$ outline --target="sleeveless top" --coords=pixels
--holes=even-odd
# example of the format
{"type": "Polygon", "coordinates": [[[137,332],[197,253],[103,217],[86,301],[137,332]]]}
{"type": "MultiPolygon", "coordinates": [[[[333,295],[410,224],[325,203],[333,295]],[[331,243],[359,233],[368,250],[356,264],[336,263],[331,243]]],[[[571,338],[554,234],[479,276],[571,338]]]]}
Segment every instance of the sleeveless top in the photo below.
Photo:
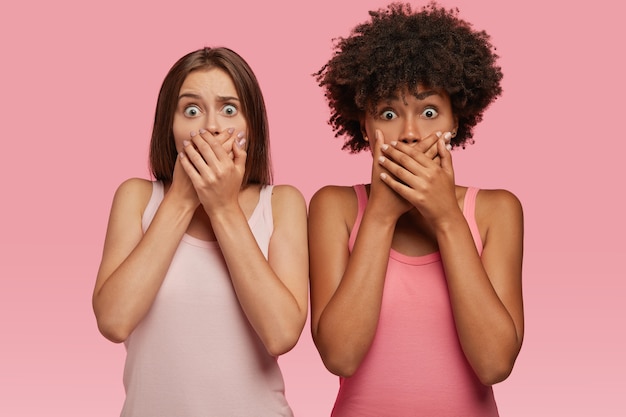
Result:
{"type": "MultiPolygon", "coordinates": [[[[228,270],[217,241],[204,241],[185,234],[178,247],[162,285],[148,313],[125,342],[127,353],[124,375],[126,397],[121,416],[135,417],[272,416],[293,416],[284,395],[284,382],[276,358],[269,355],[242,310],[232,286],[228,270]]],[[[248,222],[258,244],[266,258],[273,225],[271,202],[272,185],[261,189],[258,203],[248,222]]],[[[143,215],[142,226],[145,233],[165,195],[162,182],[153,182],[153,193],[143,215]]]]}
{"type": "MultiPolygon", "coordinates": [[[[348,378],[340,378],[340,388],[333,411],[332,417],[386,417],[418,416],[435,417],[497,417],[498,413],[492,389],[479,381],[463,354],[456,331],[450,303],[446,280],[439,252],[416,257],[406,256],[391,248],[384,286],[381,310],[377,330],[370,349],[354,375],[348,378]]],[[[478,252],[482,253],[482,244],[474,216],[475,199],[478,189],[468,187],[464,202],[463,212],[471,230],[478,252]]],[[[350,236],[349,249],[353,248],[368,199],[364,185],[355,185],[358,202],[358,214],[350,236]]]]}

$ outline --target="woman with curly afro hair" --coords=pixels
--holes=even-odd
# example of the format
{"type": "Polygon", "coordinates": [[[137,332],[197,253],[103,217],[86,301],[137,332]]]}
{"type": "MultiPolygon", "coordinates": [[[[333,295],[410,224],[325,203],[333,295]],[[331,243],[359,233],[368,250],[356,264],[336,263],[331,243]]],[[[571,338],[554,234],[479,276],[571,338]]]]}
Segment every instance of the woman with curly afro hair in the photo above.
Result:
{"type": "Polygon", "coordinates": [[[460,18],[458,10],[448,10],[432,2],[416,12],[407,4],[394,3],[370,14],[370,20],[355,27],[349,37],[337,39],[334,55],[316,75],[331,108],[330,122],[337,136],[345,138],[344,149],[354,152],[369,149],[373,157],[371,184],[348,187],[327,185],[314,194],[309,206],[309,224],[312,336],[326,368],[340,377],[340,387],[332,416],[498,416],[492,385],[508,378],[521,347],[524,332],[522,290],[523,215],[520,202],[511,192],[456,185],[450,149],[473,142],[473,130],[488,106],[500,95],[502,74],[489,35],[460,18]]]}

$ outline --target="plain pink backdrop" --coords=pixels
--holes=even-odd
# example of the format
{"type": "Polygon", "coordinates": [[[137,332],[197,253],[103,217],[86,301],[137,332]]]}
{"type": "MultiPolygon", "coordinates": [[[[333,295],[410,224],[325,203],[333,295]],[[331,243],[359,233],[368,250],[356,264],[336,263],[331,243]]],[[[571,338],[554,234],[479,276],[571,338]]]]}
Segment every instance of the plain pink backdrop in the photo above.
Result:
{"type": "MultiPolygon", "coordinates": [[[[0,168],[3,181],[0,226],[0,416],[108,417],[118,415],[123,399],[122,373],[125,348],[106,341],[97,331],[90,298],[99,261],[111,199],[118,184],[130,176],[147,177],[147,149],[156,96],[165,72],[183,54],[204,46],[230,46],[248,60],[260,80],[268,104],[276,182],[296,184],[308,200],[315,190],[328,183],[350,184],[369,181],[370,156],[344,153],[327,124],[328,109],[312,75],[331,55],[332,38],[348,34],[350,28],[367,18],[367,11],[386,5],[383,0],[286,2],[257,0],[160,2],[39,0],[34,2],[3,2],[0,8],[0,110],[3,156],[0,168]]],[[[530,0],[522,2],[446,0],[441,4],[460,7],[462,16],[490,34],[498,48],[504,73],[504,95],[491,107],[476,132],[476,145],[454,153],[457,182],[487,188],[506,188],[518,195],[524,205],[526,222],[524,290],[527,326],[525,343],[511,377],[494,388],[502,416],[624,416],[625,333],[624,208],[623,201],[624,147],[624,6],[618,1],[577,2],[530,0]]],[[[287,385],[287,396],[298,417],[328,416],[339,381],[325,370],[314,348],[307,326],[296,349],[280,358],[287,385]]]]}

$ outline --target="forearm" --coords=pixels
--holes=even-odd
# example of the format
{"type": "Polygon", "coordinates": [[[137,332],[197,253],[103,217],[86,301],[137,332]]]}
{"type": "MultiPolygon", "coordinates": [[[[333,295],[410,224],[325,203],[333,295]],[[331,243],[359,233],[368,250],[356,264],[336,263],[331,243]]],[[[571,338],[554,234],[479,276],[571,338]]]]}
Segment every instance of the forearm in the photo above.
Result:
{"type": "MultiPolygon", "coordinates": [[[[338,287],[321,314],[313,334],[318,349],[326,367],[332,372],[341,376],[349,376],[354,373],[367,353],[375,335],[380,313],[384,283],[386,274],[395,221],[386,221],[371,211],[366,210],[353,249],[338,287]]],[[[311,263],[323,262],[315,260],[311,263]]]]}
{"type": "MultiPolygon", "coordinates": [[[[171,202],[166,195],[157,212],[150,226],[129,254],[116,267],[104,262],[99,273],[109,275],[100,287],[94,292],[93,305],[99,328],[104,336],[115,342],[124,341],[145,315],[150,308],[160,288],[175,252],[192,218],[194,209],[171,202]]],[[[112,257],[119,256],[116,252],[116,242],[110,242],[105,247],[104,261],[109,251],[112,257]]]]}
{"type": "MultiPolygon", "coordinates": [[[[307,309],[305,300],[299,304],[297,298],[274,270],[259,247],[242,210],[237,206],[211,214],[212,225],[230,273],[233,286],[243,311],[270,354],[277,356],[290,350],[298,340],[306,319],[307,309]]],[[[293,245],[293,258],[304,260],[299,267],[302,271],[302,281],[306,284],[306,240],[300,244],[293,245]]],[[[306,300],[306,293],[302,296],[306,300]]]]}
{"type": "Polygon", "coordinates": [[[484,267],[476,248],[470,230],[462,215],[437,230],[437,238],[446,276],[455,323],[460,342],[467,359],[481,381],[487,385],[501,381],[508,376],[521,346],[521,339],[512,316],[497,293],[484,267]]]}

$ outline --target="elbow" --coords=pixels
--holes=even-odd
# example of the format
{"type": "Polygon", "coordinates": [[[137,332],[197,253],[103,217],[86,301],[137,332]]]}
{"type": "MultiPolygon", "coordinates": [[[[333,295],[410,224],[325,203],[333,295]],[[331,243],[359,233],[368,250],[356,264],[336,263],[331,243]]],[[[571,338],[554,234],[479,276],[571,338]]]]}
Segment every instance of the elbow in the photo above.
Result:
{"type": "Polygon", "coordinates": [[[122,343],[126,341],[130,334],[132,330],[125,326],[113,320],[108,319],[101,317],[96,316],[98,329],[103,336],[110,341],[114,343],[122,343]]]}
{"type": "Polygon", "coordinates": [[[492,386],[507,379],[511,373],[513,368],[515,359],[507,359],[499,361],[496,363],[490,363],[489,366],[484,366],[480,369],[476,369],[475,372],[481,383],[486,386],[492,386]]]}
{"type": "Polygon", "coordinates": [[[280,356],[292,350],[298,340],[294,342],[290,342],[286,340],[281,341],[272,341],[264,343],[265,348],[269,355],[276,357],[280,356]]]}
{"type": "Polygon", "coordinates": [[[301,333],[301,331],[293,330],[295,331],[286,332],[282,334],[277,337],[265,338],[263,341],[266,351],[272,356],[277,357],[282,355],[290,351],[294,348],[298,341],[301,333]]]}
{"type": "Polygon", "coordinates": [[[344,378],[348,378],[354,375],[358,369],[362,361],[366,351],[359,349],[344,342],[340,342],[331,338],[326,340],[320,334],[316,332],[316,329],[312,329],[312,337],[321,359],[326,369],[334,375],[344,378]]]}
{"type": "Polygon", "coordinates": [[[511,374],[511,370],[500,370],[496,371],[486,372],[481,372],[478,376],[481,383],[486,386],[491,386],[503,381],[511,374]]]}
{"type": "Polygon", "coordinates": [[[267,328],[257,331],[257,334],[260,338],[265,348],[269,355],[276,357],[280,356],[292,350],[298,342],[305,324],[306,318],[306,310],[297,319],[293,319],[286,321],[271,329],[267,328]]]}
{"type": "Polygon", "coordinates": [[[116,331],[114,330],[116,329],[109,329],[105,327],[101,326],[98,326],[100,332],[105,338],[114,343],[121,343],[125,342],[128,336],[128,334],[122,332],[116,331]]]}
{"type": "Polygon", "coordinates": [[[477,377],[484,386],[491,386],[506,380],[512,372],[515,363],[521,349],[522,339],[517,340],[506,345],[501,345],[499,348],[490,350],[483,350],[481,354],[475,357],[471,363],[477,377]]]}
{"type": "Polygon", "coordinates": [[[341,361],[333,360],[329,358],[322,358],[324,364],[328,371],[340,377],[348,378],[354,375],[358,368],[358,364],[350,361],[341,361]]]}
{"type": "Polygon", "coordinates": [[[354,375],[360,365],[361,361],[356,355],[346,351],[338,352],[337,349],[325,349],[317,344],[317,348],[323,363],[327,370],[335,375],[345,378],[348,378],[354,375]]]}

